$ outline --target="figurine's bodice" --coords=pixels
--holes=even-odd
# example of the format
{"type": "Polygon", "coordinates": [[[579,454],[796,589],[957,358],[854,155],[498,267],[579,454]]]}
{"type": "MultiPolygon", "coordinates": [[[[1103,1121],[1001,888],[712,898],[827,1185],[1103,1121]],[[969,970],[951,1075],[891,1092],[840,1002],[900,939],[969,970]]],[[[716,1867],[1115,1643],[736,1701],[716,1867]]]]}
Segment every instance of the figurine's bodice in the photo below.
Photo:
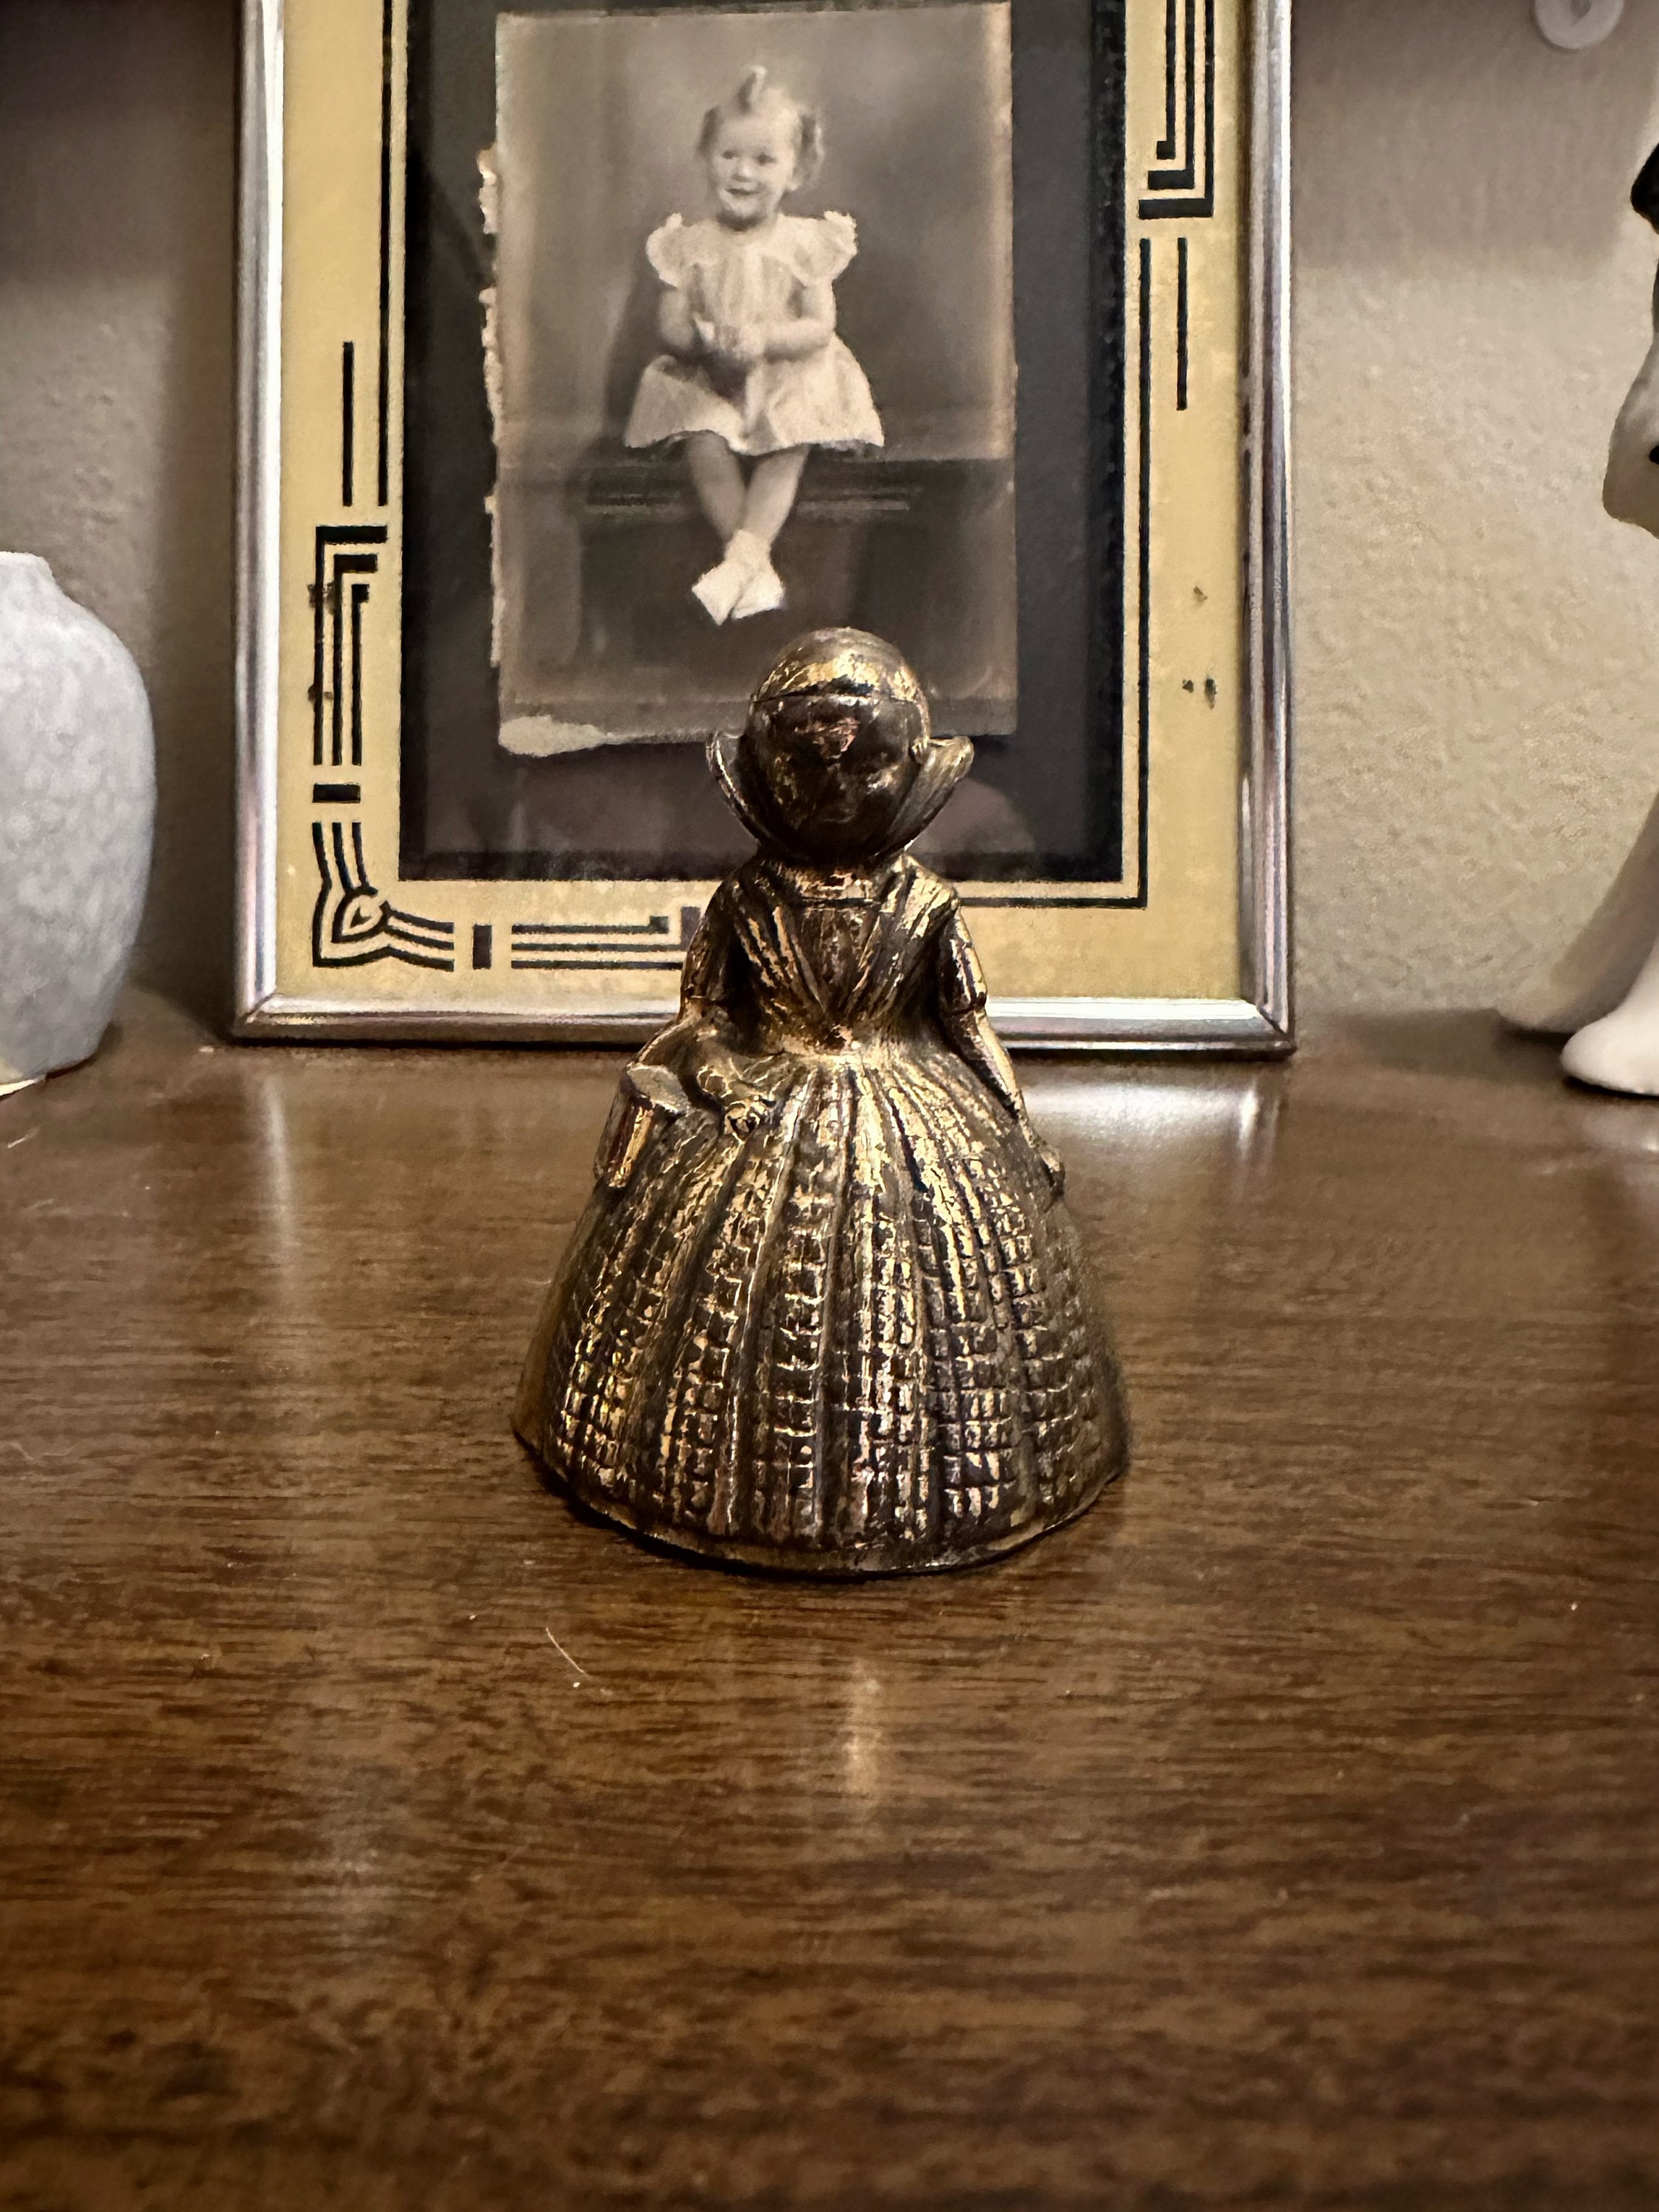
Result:
{"type": "Polygon", "coordinates": [[[687,994],[725,1009],[750,1048],[757,1052],[861,1050],[909,1038],[920,1045],[937,1036],[933,1018],[940,951],[956,925],[959,902],[950,887],[905,854],[868,874],[831,874],[763,858],[755,860],[720,888],[686,977],[687,994]]]}

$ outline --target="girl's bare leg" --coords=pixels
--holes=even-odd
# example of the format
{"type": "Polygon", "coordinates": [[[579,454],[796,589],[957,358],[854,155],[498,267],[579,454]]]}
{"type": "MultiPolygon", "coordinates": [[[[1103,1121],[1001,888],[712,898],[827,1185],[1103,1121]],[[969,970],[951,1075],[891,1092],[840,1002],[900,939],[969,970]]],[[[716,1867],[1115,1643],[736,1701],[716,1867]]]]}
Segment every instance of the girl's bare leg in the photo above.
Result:
{"type": "Polygon", "coordinates": [[[722,532],[726,557],[693,585],[694,594],[715,623],[770,611],[784,604],[784,587],[770,564],[770,549],[794,504],[808,447],[793,448],[758,459],[745,487],[736,457],[713,433],[700,433],[687,441],[692,475],[706,513],[722,532]],[[729,532],[724,526],[733,482],[737,487],[736,515],[729,532]]]}
{"type": "Polygon", "coordinates": [[[769,551],[793,507],[809,447],[803,446],[768,454],[756,461],[743,505],[740,526],[764,544],[769,551]]]}
{"type": "Polygon", "coordinates": [[[689,433],[684,442],[688,467],[700,505],[724,546],[744,523],[746,489],[740,464],[726,441],[714,432],[704,430],[689,433]]]}

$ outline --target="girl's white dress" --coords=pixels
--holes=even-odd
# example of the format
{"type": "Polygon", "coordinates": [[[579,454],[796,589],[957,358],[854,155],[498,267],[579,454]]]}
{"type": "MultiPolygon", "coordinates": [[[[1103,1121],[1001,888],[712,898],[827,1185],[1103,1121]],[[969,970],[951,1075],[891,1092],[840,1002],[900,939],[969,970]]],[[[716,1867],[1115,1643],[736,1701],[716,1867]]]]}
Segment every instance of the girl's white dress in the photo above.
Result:
{"type": "MultiPolygon", "coordinates": [[[[628,447],[649,447],[701,430],[714,431],[737,453],[755,457],[798,446],[880,447],[884,434],[864,372],[840,337],[832,336],[826,346],[801,360],[766,361],[726,386],[717,385],[704,365],[661,354],[644,371],[623,437],[628,447]]],[[[685,293],[695,321],[706,328],[786,322],[797,313],[802,289],[835,280],[856,254],[856,228],[849,216],[832,213],[816,218],[780,216],[764,239],[755,239],[711,219],[687,224],[676,214],[651,235],[645,248],[652,266],[665,284],[685,293]]]]}

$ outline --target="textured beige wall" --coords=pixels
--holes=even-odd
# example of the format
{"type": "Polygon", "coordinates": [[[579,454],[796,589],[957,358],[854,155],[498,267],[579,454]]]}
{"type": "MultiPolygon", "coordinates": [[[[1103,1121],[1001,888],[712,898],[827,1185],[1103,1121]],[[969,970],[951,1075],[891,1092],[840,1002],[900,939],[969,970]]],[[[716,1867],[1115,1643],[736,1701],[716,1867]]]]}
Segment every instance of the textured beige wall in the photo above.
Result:
{"type": "Polygon", "coordinates": [[[1299,0],[1294,85],[1297,301],[1297,925],[1304,1003],[1461,1004],[1489,1001],[1593,908],[1659,787],[1659,544],[1603,517],[1598,499],[1607,440],[1618,404],[1644,352],[1657,242],[1627,209],[1628,185],[1659,133],[1659,0],[1631,0],[1622,27],[1603,48],[1574,56],[1548,49],[1532,28],[1529,0],[1299,0]]]}
{"type": "MultiPolygon", "coordinates": [[[[1623,29],[1595,54],[1559,56],[1537,41],[1526,0],[1300,0],[1297,40],[1298,514],[1298,932],[1305,1003],[1471,1003],[1490,998],[1591,907],[1659,783],[1659,547],[1602,519],[1597,489],[1607,428],[1644,345],[1655,245],[1623,207],[1629,179],[1659,132],[1659,0],[1631,0],[1623,29]]],[[[161,835],[144,957],[149,974],[203,1005],[222,999],[230,925],[233,129],[236,31],[234,0],[0,0],[0,543],[34,549],[135,647],[150,684],[161,744],[161,835]]]]}
{"type": "Polygon", "coordinates": [[[228,990],[231,894],[234,134],[238,11],[232,0],[0,0],[0,544],[45,554],[64,587],[107,621],[136,653],[149,684],[158,735],[158,848],[141,963],[148,975],[210,1012],[222,1010],[228,990]]]}

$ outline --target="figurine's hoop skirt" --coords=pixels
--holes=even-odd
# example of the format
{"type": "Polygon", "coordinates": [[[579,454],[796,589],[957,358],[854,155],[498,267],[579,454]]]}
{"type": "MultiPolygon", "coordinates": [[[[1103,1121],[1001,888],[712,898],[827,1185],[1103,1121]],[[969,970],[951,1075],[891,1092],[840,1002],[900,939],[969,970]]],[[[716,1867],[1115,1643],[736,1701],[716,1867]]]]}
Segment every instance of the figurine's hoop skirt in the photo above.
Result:
{"type": "Polygon", "coordinates": [[[1127,1445],[1115,1370],[1091,1316],[1076,1231],[1028,1142],[973,1072],[939,1039],[858,1038],[856,1021],[842,1049],[781,1055],[765,1075],[779,1102],[764,1127],[741,1138],[709,1107],[659,1118],[623,1189],[600,1188],[577,1230],[529,1358],[516,1420],[523,1439],[579,1498],[600,1514],[679,1547],[775,1569],[848,1574],[963,1565],[1024,1543],[1085,1510],[1122,1466],[1127,1445]]]}

